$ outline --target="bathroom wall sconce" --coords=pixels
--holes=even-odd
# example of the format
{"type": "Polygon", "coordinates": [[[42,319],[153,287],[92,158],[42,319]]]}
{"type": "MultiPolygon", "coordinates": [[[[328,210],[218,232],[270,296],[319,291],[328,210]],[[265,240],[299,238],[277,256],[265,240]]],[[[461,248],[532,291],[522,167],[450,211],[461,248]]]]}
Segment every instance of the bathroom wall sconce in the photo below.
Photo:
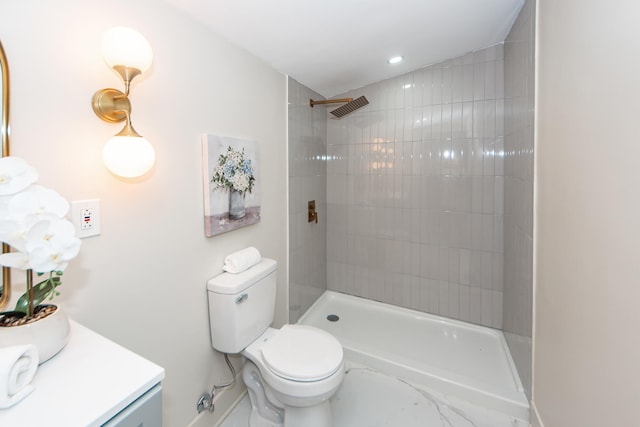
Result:
{"type": "Polygon", "coordinates": [[[145,72],[151,66],[153,59],[153,54],[150,44],[141,34],[129,28],[121,27],[116,27],[106,31],[102,38],[102,53],[106,63],[122,77],[125,86],[124,92],[110,88],[100,90],[94,94],[92,101],[92,107],[97,116],[103,120],[110,123],[125,122],[124,127],[106,143],[103,149],[103,160],[108,170],[121,177],[132,178],[142,176],[152,168],[155,161],[155,153],[151,144],[135,131],[131,123],[131,104],[128,97],[131,81],[137,76],[145,72]]]}

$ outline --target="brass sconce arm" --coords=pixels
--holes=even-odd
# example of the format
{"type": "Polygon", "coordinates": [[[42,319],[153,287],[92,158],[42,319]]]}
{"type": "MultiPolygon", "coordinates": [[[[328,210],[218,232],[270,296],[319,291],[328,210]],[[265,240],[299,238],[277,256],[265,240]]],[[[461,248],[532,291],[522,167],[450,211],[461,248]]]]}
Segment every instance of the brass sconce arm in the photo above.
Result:
{"type": "Polygon", "coordinates": [[[134,78],[143,73],[140,69],[123,65],[116,65],[112,67],[122,78],[125,85],[125,92],[123,96],[128,97],[129,93],[130,83],[134,78]]]}
{"type": "MultiPolygon", "coordinates": [[[[130,117],[131,109],[131,104],[127,93],[124,93],[116,89],[109,88],[100,90],[94,94],[92,101],[92,106],[95,113],[98,117],[107,122],[114,123],[120,122],[126,120],[130,117]]],[[[127,91],[128,93],[128,84],[127,86],[127,91]]]]}

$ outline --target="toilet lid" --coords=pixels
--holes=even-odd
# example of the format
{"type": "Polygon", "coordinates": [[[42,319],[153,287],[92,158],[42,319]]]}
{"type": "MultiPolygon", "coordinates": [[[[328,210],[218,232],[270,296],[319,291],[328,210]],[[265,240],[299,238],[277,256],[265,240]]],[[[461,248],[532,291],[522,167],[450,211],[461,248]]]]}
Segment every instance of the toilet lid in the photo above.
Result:
{"type": "Polygon", "coordinates": [[[326,331],[314,327],[303,325],[285,325],[270,339],[264,344],[261,350],[265,365],[275,374],[286,379],[297,381],[309,382],[323,379],[335,373],[341,365],[343,358],[343,350],[338,340],[326,331]]]}

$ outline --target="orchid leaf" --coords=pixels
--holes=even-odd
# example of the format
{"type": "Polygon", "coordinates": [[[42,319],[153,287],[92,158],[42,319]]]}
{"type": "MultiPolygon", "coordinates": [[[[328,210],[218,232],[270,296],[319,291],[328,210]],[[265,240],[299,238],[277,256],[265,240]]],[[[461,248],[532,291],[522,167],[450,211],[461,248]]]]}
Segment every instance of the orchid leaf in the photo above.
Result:
{"type": "MultiPolygon", "coordinates": [[[[59,276],[50,276],[49,278],[37,284],[33,288],[33,307],[36,307],[49,297],[53,297],[56,291],[55,290],[57,286],[61,285],[61,281],[59,276]]],[[[27,292],[18,299],[15,310],[27,314],[29,309],[29,296],[27,292]]]]}

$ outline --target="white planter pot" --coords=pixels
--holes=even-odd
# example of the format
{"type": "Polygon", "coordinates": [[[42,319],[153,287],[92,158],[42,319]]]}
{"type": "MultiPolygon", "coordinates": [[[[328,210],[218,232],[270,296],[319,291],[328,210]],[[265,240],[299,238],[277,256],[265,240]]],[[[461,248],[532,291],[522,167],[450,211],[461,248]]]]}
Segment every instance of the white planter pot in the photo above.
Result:
{"type": "Polygon", "coordinates": [[[31,344],[37,346],[39,357],[39,364],[41,364],[55,355],[65,346],[69,338],[70,326],[68,318],[62,309],[58,306],[55,311],[46,317],[34,322],[19,326],[5,327],[0,327],[0,347],[16,345],[31,344]]]}

